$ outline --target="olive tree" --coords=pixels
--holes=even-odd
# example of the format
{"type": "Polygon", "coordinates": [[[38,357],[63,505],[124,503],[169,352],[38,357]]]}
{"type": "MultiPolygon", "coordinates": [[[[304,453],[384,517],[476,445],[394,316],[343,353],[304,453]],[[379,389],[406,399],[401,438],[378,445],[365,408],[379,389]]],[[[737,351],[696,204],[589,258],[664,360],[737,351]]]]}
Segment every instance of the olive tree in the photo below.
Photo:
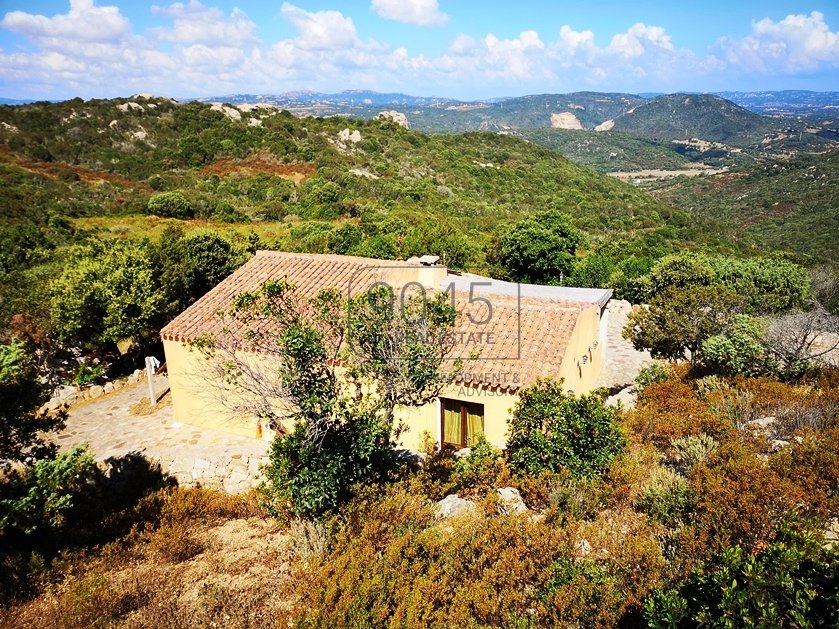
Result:
{"type": "Polygon", "coordinates": [[[574,227],[569,216],[553,209],[536,215],[513,224],[500,238],[495,256],[498,263],[512,280],[525,282],[547,284],[558,284],[574,270],[576,249],[583,243],[582,233],[574,227]]]}
{"type": "Polygon", "coordinates": [[[401,301],[388,288],[378,288],[350,300],[331,289],[307,298],[286,281],[270,281],[237,296],[230,307],[222,313],[223,327],[216,333],[196,339],[191,346],[206,357],[209,388],[219,402],[232,411],[261,418],[279,429],[266,471],[272,497],[301,515],[312,516],[329,511],[350,497],[354,483],[379,479],[392,467],[394,441],[398,431],[394,421],[396,407],[421,405],[431,400],[456,377],[461,362],[445,363],[455,341],[451,331],[456,314],[443,295],[430,298],[420,295],[401,301]]]}
{"type": "Polygon", "coordinates": [[[642,307],[629,315],[627,324],[623,331],[623,336],[632,342],[637,350],[649,350],[653,357],[674,360],[684,359],[688,352],[692,361],[696,361],[700,356],[702,345],[706,340],[727,330],[743,307],[742,299],[732,290],[715,286],[695,286],[684,288],[670,288],[653,298],[648,306],[642,307]]]}
{"type": "Polygon", "coordinates": [[[70,262],[51,284],[51,314],[53,325],[59,340],[97,349],[110,348],[120,341],[129,338],[141,342],[149,340],[158,328],[166,300],[157,281],[157,269],[154,250],[148,242],[124,241],[125,242],[93,243],[78,247],[71,254],[70,262]]]}

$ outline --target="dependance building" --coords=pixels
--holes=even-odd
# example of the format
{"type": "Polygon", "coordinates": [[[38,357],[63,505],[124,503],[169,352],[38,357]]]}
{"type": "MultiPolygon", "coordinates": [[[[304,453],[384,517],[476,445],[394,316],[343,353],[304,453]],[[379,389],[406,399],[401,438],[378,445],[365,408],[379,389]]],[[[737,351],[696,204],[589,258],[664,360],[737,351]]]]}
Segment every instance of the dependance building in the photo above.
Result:
{"type": "Polygon", "coordinates": [[[237,416],[219,402],[206,359],[197,351],[190,351],[189,342],[222,329],[219,312],[228,308],[237,294],[255,289],[268,280],[287,280],[302,296],[310,297],[327,288],[341,291],[346,295],[363,293],[380,282],[392,287],[397,295],[404,287],[422,288],[427,292],[450,291],[459,314],[453,331],[456,341],[452,355],[463,357],[478,349],[479,358],[466,362],[458,380],[444,390],[436,401],[421,407],[398,409],[398,417],[407,429],[401,434],[401,446],[418,450],[426,432],[442,444],[464,447],[480,433],[497,447],[504,447],[510,414],[520,389],[534,383],[539,376],[564,380],[564,388],[578,394],[590,391],[597,381],[606,345],[607,305],[612,293],[608,290],[517,284],[449,270],[430,257],[399,262],[347,256],[259,251],[253,258],[175,318],[161,332],[166,357],[175,420],[254,437],[272,438],[272,432],[257,427],[257,417],[237,416]]]}

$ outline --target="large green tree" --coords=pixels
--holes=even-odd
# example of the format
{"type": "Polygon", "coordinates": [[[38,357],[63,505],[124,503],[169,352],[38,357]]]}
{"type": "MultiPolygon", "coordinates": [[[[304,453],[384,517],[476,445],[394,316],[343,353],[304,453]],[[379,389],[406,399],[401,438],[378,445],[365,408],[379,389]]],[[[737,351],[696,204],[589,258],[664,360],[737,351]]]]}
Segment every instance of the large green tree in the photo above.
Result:
{"type": "Polygon", "coordinates": [[[168,301],[166,308],[170,315],[176,314],[201,297],[245,262],[248,257],[247,251],[214,232],[200,232],[187,235],[179,227],[168,227],[161,237],[159,248],[160,286],[168,301]]]}
{"type": "Polygon", "coordinates": [[[61,275],[54,280],[51,286],[51,312],[54,329],[60,340],[89,348],[108,349],[123,339],[132,339],[138,342],[147,341],[157,330],[164,312],[165,298],[157,276],[158,272],[154,248],[146,241],[109,241],[103,243],[95,242],[74,248],[61,275]]]}
{"type": "Polygon", "coordinates": [[[496,252],[497,262],[512,280],[540,284],[558,284],[574,270],[575,256],[576,250],[583,241],[582,233],[574,227],[571,218],[567,215],[551,209],[513,224],[500,238],[496,252]]]}
{"type": "Polygon", "coordinates": [[[622,335],[638,350],[649,350],[653,357],[674,360],[684,359],[688,351],[692,361],[696,361],[700,355],[703,342],[713,336],[721,334],[728,330],[743,307],[743,300],[733,291],[724,287],[699,285],[682,288],[670,288],[654,297],[648,306],[644,306],[630,314],[622,335]]]}

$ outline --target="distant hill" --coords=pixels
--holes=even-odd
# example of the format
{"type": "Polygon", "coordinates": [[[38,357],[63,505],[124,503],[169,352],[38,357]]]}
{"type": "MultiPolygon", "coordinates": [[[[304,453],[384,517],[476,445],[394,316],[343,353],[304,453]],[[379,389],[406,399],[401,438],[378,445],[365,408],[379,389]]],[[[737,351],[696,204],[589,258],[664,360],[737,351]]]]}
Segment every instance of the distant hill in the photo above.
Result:
{"type": "Polygon", "coordinates": [[[715,93],[751,111],[765,115],[780,116],[802,116],[820,118],[839,118],[839,92],[818,92],[802,90],[785,90],[781,91],[731,92],[721,92],[715,93]]]}
{"type": "Polygon", "coordinates": [[[294,108],[302,106],[343,107],[357,107],[362,109],[369,106],[442,106],[461,102],[454,99],[434,97],[412,96],[401,93],[383,93],[366,90],[349,90],[338,93],[327,93],[311,91],[290,92],[274,95],[231,94],[222,96],[202,97],[195,99],[201,102],[220,102],[234,104],[262,103],[274,105],[281,108],[286,107],[294,108]]]}
{"type": "Polygon", "coordinates": [[[711,178],[684,179],[663,187],[654,193],[659,199],[690,212],[700,218],[709,217],[735,227],[735,232],[750,238],[768,248],[783,249],[804,253],[815,259],[832,262],[839,260],[839,150],[821,155],[803,155],[791,160],[768,160],[761,162],[751,162],[748,168],[711,178]]]}
{"type": "Polygon", "coordinates": [[[462,265],[481,266],[490,235],[497,226],[551,207],[562,208],[593,236],[652,237],[664,245],[708,240],[715,231],[633,187],[570,162],[556,152],[515,137],[486,133],[424,135],[391,122],[334,117],[301,119],[268,107],[226,107],[136,96],[129,99],[74,101],[0,108],[0,175],[3,179],[0,218],[46,224],[55,217],[105,216],[120,225],[120,216],[142,214],[149,197],[158,192],[180,192],[197,219],[248,225],[272,235],[279,247],[296,250],[329,251],[335,230],[348,221],[356,226],[347,250],[389,257],[449,247],[448,254],[462,265]],[[369,238],[377,249],[364,249],[369,238]]]}
{"type": "Polygon", "coordinates": [[[662,141],[682,140],[692,138],[735,144],[759,143],[763,136],[777,127],[777,122],[754,113],[721,97],[707,94],[682,94],[659,96],[640,104],[629,111],[615,118],[609,128],[613,130],[662,141]]]}
{"type": "Polygon", "coordinates": [[[687,156],[679,152],[678,147],[669,142],[660,142],[613,132],[585,132],[557,129],[522,129],[515,132],[517,136],[555,150],[572,161],[589,167],[600,172],[633,171],[649,169],[660,169],[673,170],[687,168],[692,162],[712,161],[706,158],[707,153],[687,156]]]}

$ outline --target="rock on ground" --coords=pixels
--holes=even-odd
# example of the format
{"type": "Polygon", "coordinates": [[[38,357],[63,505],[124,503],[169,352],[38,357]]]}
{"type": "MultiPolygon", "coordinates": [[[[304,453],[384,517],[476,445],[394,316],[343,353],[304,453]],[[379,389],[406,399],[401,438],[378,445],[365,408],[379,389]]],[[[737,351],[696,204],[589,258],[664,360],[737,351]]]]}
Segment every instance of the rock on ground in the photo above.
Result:
{"type": "Polygon", "coordinates": [[[463,515],[477,515],[479,511],[477,506],[473,501],[461,498],[456,494],[450,494],[443,499],[437,502],[435,508],[435,514],[438,519],[443,519],[462,516],[463,515]]]}

